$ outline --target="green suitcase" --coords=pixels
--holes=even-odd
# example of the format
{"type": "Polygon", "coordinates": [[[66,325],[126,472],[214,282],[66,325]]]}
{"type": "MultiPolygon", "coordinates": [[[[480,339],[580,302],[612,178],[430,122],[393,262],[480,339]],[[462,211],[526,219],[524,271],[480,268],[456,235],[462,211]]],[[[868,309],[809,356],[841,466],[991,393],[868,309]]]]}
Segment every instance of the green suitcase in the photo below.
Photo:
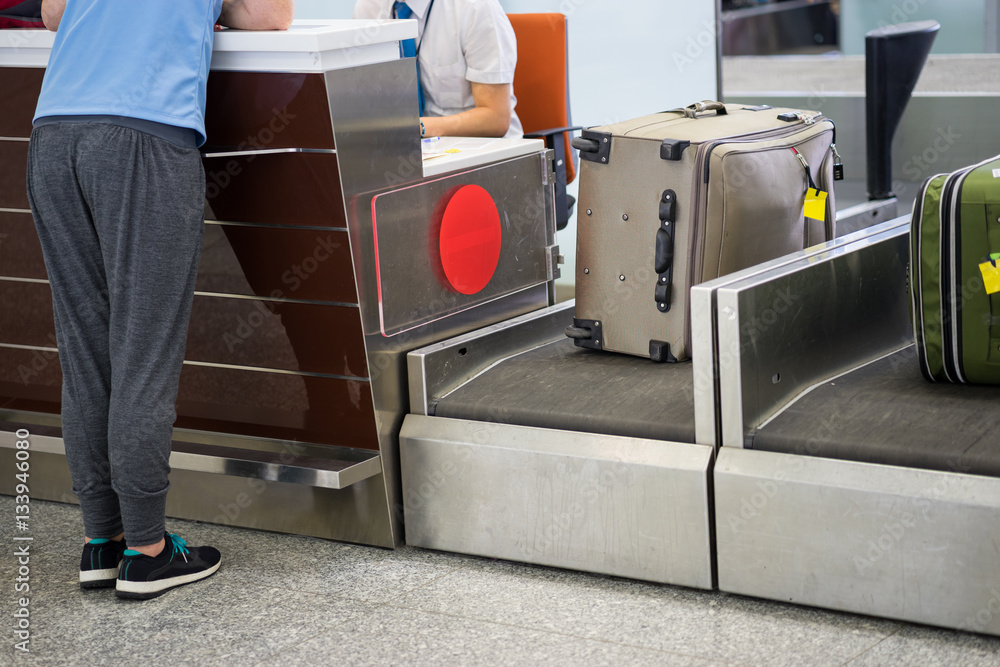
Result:
{"type": "Polygon", "coordinates": [[[909,280],[915,340],[923,376],[933,382],[1000,384],[1000,222],[1000,161],[999,157],[952,173],[933,176],[925,182],[915,202],[911,222],[911,256],[909,280]]]}

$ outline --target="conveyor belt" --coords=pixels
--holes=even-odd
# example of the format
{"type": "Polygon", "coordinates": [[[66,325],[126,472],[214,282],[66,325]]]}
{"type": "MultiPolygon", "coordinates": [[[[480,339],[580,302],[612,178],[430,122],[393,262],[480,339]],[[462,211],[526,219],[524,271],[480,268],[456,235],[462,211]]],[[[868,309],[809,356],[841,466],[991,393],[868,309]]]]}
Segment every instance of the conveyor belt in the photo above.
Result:
{"type": "Polygon", "coordinates": [[[563,339],[507,359],[440,399],[432,409],[435,416],[614,435],[694,443],[695,434],[692,363],[663,364],[636,357],[575,347],[571,339],[563,339]]]}
{"type": "Polygon", "coordinates": [[[839,459],[1000,477],[1000,387],[990,387],[927,382],[920,374],[915,348],[910,347],[817,387],[797,400],[755,434],[752,441],[753,449],[809,455],[839,459]]]}

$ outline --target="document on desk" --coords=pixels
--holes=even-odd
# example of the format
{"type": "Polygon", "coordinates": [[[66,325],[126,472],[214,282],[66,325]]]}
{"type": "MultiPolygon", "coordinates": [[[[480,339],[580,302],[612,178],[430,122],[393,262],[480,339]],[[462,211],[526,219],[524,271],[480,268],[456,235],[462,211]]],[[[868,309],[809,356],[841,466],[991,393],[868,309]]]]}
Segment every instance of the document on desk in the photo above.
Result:
{"type": "Polygon", "coordinates": [[[496,138],[459,137],[430,137],[422,139],[422,156],[424,161],[441,157],[460,153],[464,151],[483,151],[500,139],[496,138]]]}

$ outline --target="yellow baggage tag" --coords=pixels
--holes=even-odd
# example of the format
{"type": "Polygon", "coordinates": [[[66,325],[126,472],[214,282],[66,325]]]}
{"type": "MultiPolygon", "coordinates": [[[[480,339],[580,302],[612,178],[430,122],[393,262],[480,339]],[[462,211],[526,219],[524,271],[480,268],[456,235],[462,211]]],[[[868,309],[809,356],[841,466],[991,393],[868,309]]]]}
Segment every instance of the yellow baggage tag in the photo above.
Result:
{"type": "Polygon", "coordinates": [[[992,259],[979,265],[982,274],[987,294],[991,295],[1000,292],[1000,267],[997,266],[997,259],[992,259]]]}
{"type": "Polygon", "coordinates": [[[804,213],[805,217],[825,222],[827,192],[821,191],[814,188],[808,188],[805,200],[804,209],[804,213]]]}

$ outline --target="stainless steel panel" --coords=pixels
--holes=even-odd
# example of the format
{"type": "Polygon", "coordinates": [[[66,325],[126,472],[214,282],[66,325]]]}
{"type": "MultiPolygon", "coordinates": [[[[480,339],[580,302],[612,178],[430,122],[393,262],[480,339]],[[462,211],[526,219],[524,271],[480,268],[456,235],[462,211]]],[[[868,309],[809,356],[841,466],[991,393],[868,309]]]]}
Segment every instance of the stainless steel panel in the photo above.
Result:
{"type": "Polygon", "coordinates": [[[400,437],[408,545],[701,588],[712,588],[708,477],[713,448],[704,446],[411,415],[406,416],[400,437]]]}
{"type": "Polygon", "coordinates": [[[715,464],[715,513],[719,589],[734,593],[991,634],[1000,634],[1000,570],[997,566],[998,523],[1000,512],[1000,483],[998,479],[955,473],[912,469],[723,447],[715,464]]]}
{"type": "MultiPolygon", "coordinates": [[[[169,463],[172,470],[187,470],[326,488],[341,489],[381,473],[381,459],[376,452],[343,448],[312,446],[296,442],[260,441],[256,443],[233,437],[219,437],[215,434],[188,432],[192,437],[185,438],[184,432],[176,432],[169,463]],[[219,442],[232,444],[227,446],[219,442]]],[[[43,435],[31,435],[31,451],[66,456],[62,438],[43,435]]],[[[18,439],[12,431],[0,431],[0,449],[13,450],[18,439]]]]}
{"type": "MultiPolygon", "coordinates": [[[[715,315],[715,296],[713,287],[704,287],[708,283],[691,288],[691,308],[693,384],[695,415],[695,442],[704,445],[718,446],[717,386],[718,376],[716,346],[715,315]]],[[[724,282],[726,278],[721,278],[719,282],[724,282]]]]}
{"type": "Polygon", "coordinates": [[[894,197],[889,199],[870,201],[839,210],[837,214],[837,234],[844,235],[870,227],[876,224],[897,218],[899,200],[894,197]]]}
{"type": "Polygon", "coordinates": [[[549,190],[542,185],[544,170],[536,153],[528,158],[514,159],[401,188],[376,194],[371,203],[375,238],[376,284],[379,306],[378,326],[384,336],[391,336],[531,286],[545,283],[549,278],[551,232],[545,225],[545,198],[549,190]],[[452,285],[446,273],[444,239],[442,219],[451,209],[452,198],[465,186],[478,186],[485,190],[492,202],[500,242],[494,271],[484,286],[471,293],[452,285]]]}
{"type": "MultiPolygon", "coordinates": [[[[167,497],[166,515],[170,518],[195,520],[233,526],[316,537],[390,548],[395,545],[390,524],[390,509],[386,506],[385,481],[382,475],[377,475],[341,490],[270,481],[249,477],[235,477],[176,469],[171,475],[171,489],[167,497]]],[[[38,452],[31,455],[31,495],[33,499],[76,504],[65,456],[38,452]]],[[[0,448],[0,464],[6,471],[13,468],[13,451],[0,448]]],[[[0,494],[14,495],[14,476],[5,476],[0,481],[0,494]]]]}
{"type": "MultiPolygon", "coordinates": [[[[251,474],[236,476],[237,471],[226,469],[224,475],[175,467],[171,474],[171,488],[167,498],[167,516],[251,528],[319,537],[384,547],[396,545],[390,523],[390,510],[386,503],[385,482],[383,474],[375,474],[352,484],[343,490],[275,480],[251,474]]],[[[31,434],[30,438],[30,485],[32,499],[75,503],[70,475],[60,439],[31,434]]],[[[0,446],[0,468],[13,471],[15,450],[7,446],[0,446]]],[[[13,475],[4,475],[0,480],[0,493],[13,495],[16,481],[13,475]]],[[[369,468],[380,460],[376,456],[361,468],[369,468]]],[[[14,421],[19,421],[24,415],[16,415],[14,421]]]]}
{"type": "Polygon", "coordinates": [[[717,289],[718,366],[720,370],[719,395],[722,424],[722,445],[742,447],[746,436],[802,391],[852,367],[908,345],[912,340],[906,279],[909,223],[904,217],[826,245],[820,253],[806,253],[794,262],[717,289]]]}
{"type": "Polygon", "coordinates": [[[571,300],[412,351],[407,356],[411,413],[427,415],[430,401],[445,395],[504,359],[564,337],[564,329],[572,324],[575,302],[571,300]]]}
{"type": "Polygon", "coordinates": [[[908,218],[900,218],[875,227],[846,234],[832,241],[775,259],[741,271],[693,286],[691,291],[694,385],[696,440],[699,444],[723,444],[719,436],[721,432],[720,381],[724,379],[726,390],[733,391],[732,380],[740,349],[738,341],[726,340],[720,347],[717,329],[718,319],[717,293],[721,289],[744,283],[758,277],[769,275],[777,269],[795,264],[812,262],[850,245],[892,230],[908,229],[908,218]]]}
{"type": "MultiPolygon", "coordinates": [[[[401,485],[398,475],[398,433],[409,407],[405,353],[414,349],[551,305],[551,285],[546,283],[514,291],[495,300],[388,338],[379,331],[376,269],[371,200],[375,194],[421,180],[422,166],[416,99],[416,79],[412,61],[404,60],[327,72],[326,79],[360,307],[375,410],[386,497],[394,541],[402,542],[402,514],[401,485]]],[[[550,169],[551,153],[544,152],[520,159],[537,164],[532,181],[520,185],[527,190],[551,188],[551,179],[543,178],[545,168],[550,169]]],[[[539,212],[536,224],[547,230],[546,245],[553,245],[555,224],[550,206],[539,212]]],[[[426,308],[428,304],[413,304],[413,309],[426,308]]],[[[413,256],[411,262],[424,260],[413,256]]]]}

